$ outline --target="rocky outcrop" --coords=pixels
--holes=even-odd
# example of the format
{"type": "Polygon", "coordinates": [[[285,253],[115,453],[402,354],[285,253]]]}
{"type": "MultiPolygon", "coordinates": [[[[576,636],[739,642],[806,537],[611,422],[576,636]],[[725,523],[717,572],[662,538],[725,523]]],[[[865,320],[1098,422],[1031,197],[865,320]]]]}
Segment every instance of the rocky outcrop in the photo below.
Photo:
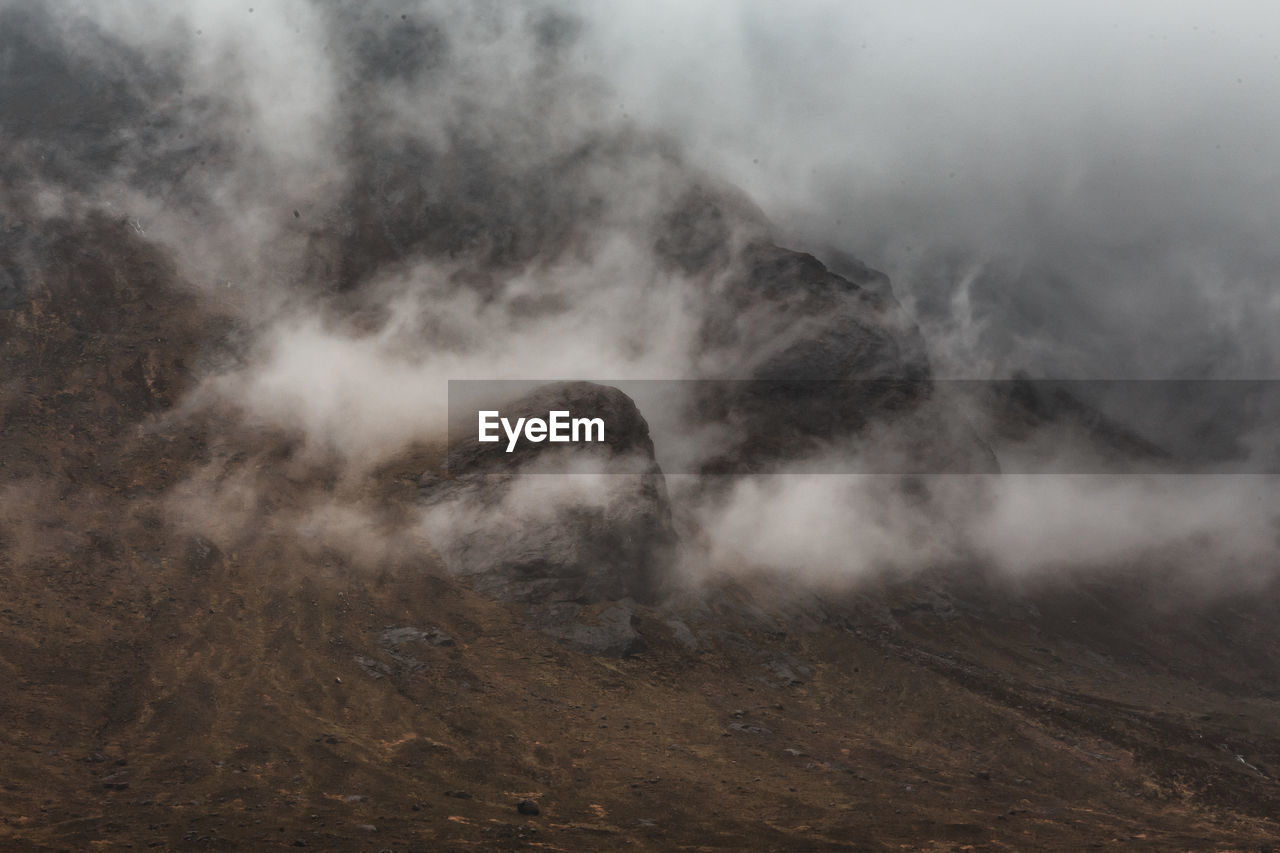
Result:
{"type": "Polygon", "coordinates": [[[596,602],[631,597],[639,601],[653,601],[661,589],[664,572],[674,553],[675,540],[664,476],[655,459],[647,424],[629,397],[617,389],[585,382],[551,384],[501,407],[505,417],[544,416],[551,410],[566,410],[584,417],[602,417],[607,425],[606,442],[592,446],[524,443],[508,454],[503,443],[481,444],[472,437],[451,449],[446,477],[426,479],[421,490],[428,535],[452,571],[471,578],[477,589],[501,599],[531,602],[596,602]]]}
{"type": "MultiPolygon", "coordinates": [[[[908,471],[897,459],[914,458],[923,471],[968,472],[996,471],[995,457],[946,400],[939,398],[921,334],[891,293],[887,277],[846,256],[840,276],[811,255],[756,241],[743,247],[734,270],[709,305],[700,333],[700,361],[707,373],[732,380],[705,383],[693,400],[690,416],[702,422],[723,424],[732,439],[703,469],[707,474],[765,471],[841,446],[879,426],[878,445],[889,435],[895,447],[878,455],[893,459],[888,470],[899,474],[908,471]]],[[[866,470],[861,462],[848,470],[866,470]]]]}

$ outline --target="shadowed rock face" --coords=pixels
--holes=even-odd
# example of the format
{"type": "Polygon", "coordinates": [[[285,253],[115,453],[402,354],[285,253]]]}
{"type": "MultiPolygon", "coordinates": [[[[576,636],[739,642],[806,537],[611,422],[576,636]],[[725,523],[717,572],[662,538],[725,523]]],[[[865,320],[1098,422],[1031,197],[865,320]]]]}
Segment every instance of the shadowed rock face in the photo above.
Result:
{"type": "Polygon", "coordinates": [[[849,258],[843,257],[839,275],[813,256],[758,240],[740,250],[734,269],[710,306],[701,328],[702,359],[721,374],[749,381],[708,384],[690,416],[705,423],[728,424],[735,441],[704,468],[709,474],[767,470],[782,461],[799,459],[861,435],[871,424],[887,424],[924,460],[924,470],[979,472],[996,470],[991,451],[937,395],[923,338],[894,297],[885,276],[849,258]]]}
{"type": "Polygon", "coordinates": [[[676,544],[664,476],[654,457],[648,426],[629,397],[614,388],[583,382],[548,384],[521,399],[502,406],[503,417],[545,417],[550,410],[567,410],[577,416],[604,418],[606,443],[583,450],[581,445],[523,444],[507,454],[504,443],[482,444],[471,438],[449,454],[448,479],[426,478],[422,489],[429,535],[453,571],[473,578],[476,588],[504,600],[587,603],[631,597],[643,601],[654,601],[676,544]]]}

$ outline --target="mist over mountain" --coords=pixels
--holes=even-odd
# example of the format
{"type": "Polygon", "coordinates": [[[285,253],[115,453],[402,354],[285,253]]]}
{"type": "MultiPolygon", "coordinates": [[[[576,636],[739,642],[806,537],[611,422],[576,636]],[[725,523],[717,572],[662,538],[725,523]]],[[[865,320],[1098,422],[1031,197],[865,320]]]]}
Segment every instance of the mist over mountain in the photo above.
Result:
{"type": "Polygon", "coordinates": [[[1207,8],[1195,3],[1063,4],[1048,6],[987,2],[942,11],[915,4],[807,2],[779,10],[764,2],[733,5],[658,3],[599,16],[600,58],[609,57],[620,109],[681,133],[697,162],[712,162],[804,243],[843,249],[892,274],[896,292],[918,311],[945,376],[981,377],[1022,371],[1061,378],[1275,378],[1278,355],[1267,331],[1275,323],[1273,224],[1276,217],[1274,150],[1277,50],[1270,13],[1246,2],[1207,8]]]}
{"type": "Polygon", "coordinates": [[[1162,849],[1264,844],[1277,834],[1276,629],[1280,380],[1274,240],[1280,42],[1255,6],[978,4],[954,11],[887,3],[280,2],[276,4],[0,0],[0,569],[8,589],[0,663],[22,689],[0,700],[11,779],[0,839],[35,849],[119,844],[437,848],[442,845],[843,849],[871,843],[1077,848],[1121,839],[1162,849]],[[492,404],[530,419],[562,406],[610,424],[601,448],[496,447],[450,436],[461,379],[500,397],[492,404]]]}

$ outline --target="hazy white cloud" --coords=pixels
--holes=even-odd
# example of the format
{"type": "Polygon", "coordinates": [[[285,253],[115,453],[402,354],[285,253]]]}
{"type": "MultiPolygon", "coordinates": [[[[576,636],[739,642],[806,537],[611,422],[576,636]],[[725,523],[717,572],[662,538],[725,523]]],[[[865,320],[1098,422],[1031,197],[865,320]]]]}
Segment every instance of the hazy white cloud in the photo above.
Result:
{"type": "Polygon", "coordinates": [[[593,20],[595,57],[616,89],[621,108],[686,140],[695,161],[710,165],[746,189],[800,242],[844,248],[885,269],[932,334],[935,354],[948,375],[981,376],[1023,368],[1063,376],[1280,376],[1280,352],[1267,330],[1277,323],[1274,224],[1280,216],[1280,15],[1255,3],[1070,3],[770,2],[705,2],[584,5],[593,20]],[[969,287],[968,314],[955,316],[952,296],[977,269],[981,278],[969,287]]]}
{"type": "Polygon", "coordinates": [[[1148,569],[1179,576],[1206,587],[1231,586],[1272,576],[1280,544],[1279,481],[1268,477],[1047,475],[939,476],[923,478],[919,489],[903,493],[893,477],[816,474],[793,474],[740,480],[723,500],[701,504],[697,515],[708,534],[710,548],[690,563],[694,574],[762,569],[826,586],[849,586],[887,572],[902,576],[945,565],[981,565],[1011,578],[1031,579],[1069,572],[1148,569]]]}
{"type": "MultiPolygon", "coordinates": [[[[666,133],[688,162],[743,188],[779,226],[785,244],[846,249],[885,270],[925,333],[942,376],[1002,376],[1017,368],[1068,376],[1280,376],[1280,254],[1273,237],[1280,196],[1280,15],[1254,3],[1018,3],[1007,0],[962,3],[717,0],[537,4],[410,2],[394,11],[441,28],[441,64],[365,86],[350,35],[393,15],[391,7],[323,4],[291,0],[251,7],[250,3],[75,0],[62,9],[81,12],[178,84],[159,88],[156,116],[176,117],[176,151],[194,134],[203,145],[198,163],[162,187],[139,184],[127,168],[101,178],[96,198],[175,251],[193,283],[230,289],[252,337],[244,362],[209,379],[194,402],[235,402],[253,421],[290,428],[361,473],[417,442],[441,438],[448,378],[648,379],[686,376],[708,285],[659,270],[652,259],[653,221],[693,174],[645,134],[666,133]],[[352,322],[331,282],[308,267],[325,235],[340,245],[360,212],[344,209],[358,163],[358,135],[417,143],[445,160],[434,174],[463,188],[449,202],[525,188],[514,177],[532,171],[584,203],[562,254],[499,270],[467,269],[467,258],[398,258],[362,287],[352,322]],[[495,172],[473,190],[467,168],[447,149],[460,134],[492,156],[495,172]],[[551,9],[581,16],[557,51],[546,48],[532,23],[551,9]],[[602,139],[628,126],[649,141],[591,160],[602,139]],[[591,167],[552,171],[576,159],[591,167]]],[[[742,481],[716,502],[684,491],[685,511],[710,533],[712,563],[774,566],[814,580],[857,579],[885,569],[912,570],[973,554],[1015,573],[1146,558],[1252,566],[1274,551],[1271,493],[1255,482],[1005,479],[979,487],[962,478],[942,483],[924,504],[872,478],[801,477],[742,481]]],[[[716,435],[695,435],[655,413],[660,455],[685,467],[716,435]]],[[[296,523],[368,536],[374,521],[328,503],[296,523]]],[[[256,481],[214,489],[218,511],[238,524],[252,521],[256,481]]],[[[50,184],[35,193],[50,213],[76,209],[75,192],[50,184]]],[[[199,482],[180,489],[176,504],[198,517],[199,482]]],[[[69,24],[61,29],[72,49],[94,45],[69,24]]],[[[520,241],[485,222],[476,239],[520,241]]],[[[379,185],[371,203],[381,205],[404,188],[379,185]]],[[[533,203],[512,215],[544,215],[533,203]]]]}

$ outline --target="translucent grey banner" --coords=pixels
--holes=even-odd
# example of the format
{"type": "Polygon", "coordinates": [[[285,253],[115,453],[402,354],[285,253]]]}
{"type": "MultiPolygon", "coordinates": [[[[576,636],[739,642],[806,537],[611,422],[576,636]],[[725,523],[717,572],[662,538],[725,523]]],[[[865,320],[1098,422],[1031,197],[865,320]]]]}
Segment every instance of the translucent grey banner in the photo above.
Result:
{"type": "Polygon", "coordinates": [[[445,469],[451,473],[615,473],[649,469],[656,462],[666,474],[767,474],[810,473],[912,475],[949,474],[1280,474],[1280,380],[936,380],[908,377],[865,380],[454,380],[449,383],[449,445],[445,469]]]}

